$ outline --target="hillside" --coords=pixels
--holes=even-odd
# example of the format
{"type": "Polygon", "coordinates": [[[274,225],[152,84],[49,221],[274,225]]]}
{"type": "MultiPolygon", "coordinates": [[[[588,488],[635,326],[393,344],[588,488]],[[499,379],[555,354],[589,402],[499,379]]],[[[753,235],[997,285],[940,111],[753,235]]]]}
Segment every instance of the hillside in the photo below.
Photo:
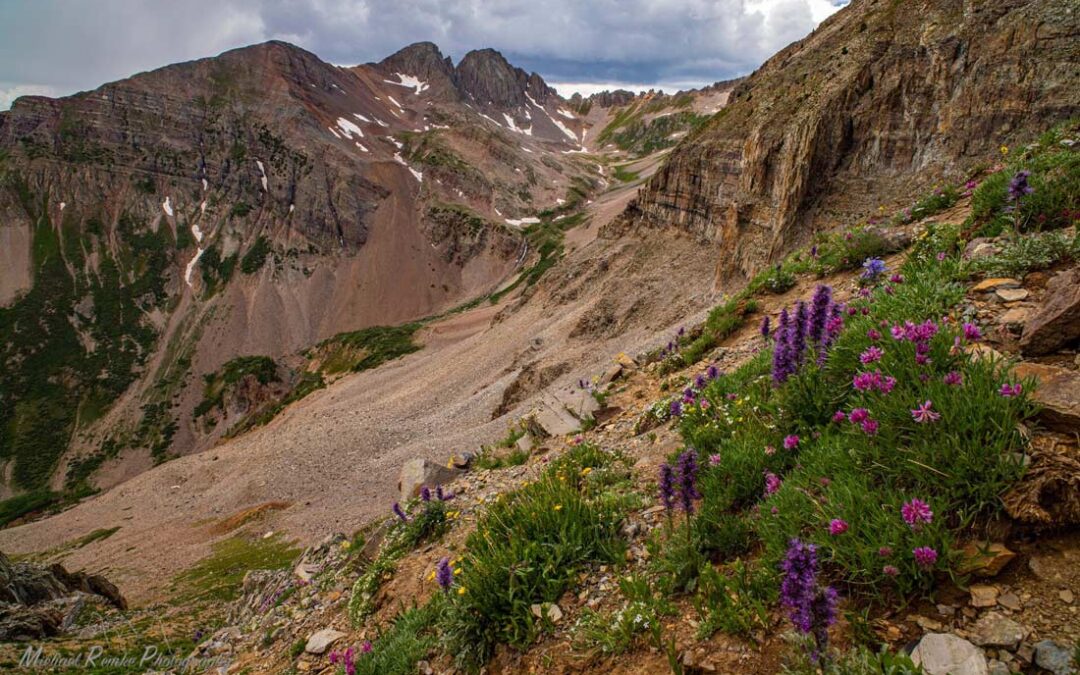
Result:
{"type": "Polygon", "coordinates": [[[455,66],[431,42],[409,46],[380,62],[341,69],[286,43],[272,42],[142,74],[64,99],[24,97],[0,117],[0,206],[4,267],[0,280],[0,326],[6,367],[0,394],[0,457],[4,457],[0,497],[35,494],[35,503],[71,499],[117,484],[157,463],[203,449],[261,423],[339,374],[382,362],[364,355],[385,345],[394,355],[411,348],[380,340],[378,326],[405,325],[534,282],[559,253],[552,234],[582,221],[579,212],[587,197],[606,184],[601,163],[577,152],[590,121],[573,113],[539,76],[516,69],[494,50],[474,50],[455,66]],[[272,375],[257,383],[246,378],[241,358],[273,361],[272,375]],[[338,354],[331,368],[323,368],[328,348],[338,354]],[[227,374],[236,380],[224,388],[216,383],[227,374]],[[321,346],[316,360],[305,350],[321,346]]]}

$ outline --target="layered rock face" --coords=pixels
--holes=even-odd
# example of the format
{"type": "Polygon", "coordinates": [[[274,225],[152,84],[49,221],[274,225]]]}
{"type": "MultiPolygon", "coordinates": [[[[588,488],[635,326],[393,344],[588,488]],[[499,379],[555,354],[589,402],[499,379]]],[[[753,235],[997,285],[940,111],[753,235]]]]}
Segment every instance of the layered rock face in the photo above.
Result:
{"type": "Polygon", "coordinates": [[[943,178],[960,179],[966,169],[1003,145],[1030,138],[1034,132],[1080,113],[1080,89],[1075,65],[1080,57],[1080,14],[1058,0],[921,1],[855,0],[803,40],[785,48],[735,89],[728,107],[679,145],[626,213],[622,224],[680,228],[719,245],[717,281],[745,278],[807,239],[813,226],[825,225],[832,206],[843,206],[845,210],[877,208],[883,193],[910,200],[912,190],[943,178]]]}

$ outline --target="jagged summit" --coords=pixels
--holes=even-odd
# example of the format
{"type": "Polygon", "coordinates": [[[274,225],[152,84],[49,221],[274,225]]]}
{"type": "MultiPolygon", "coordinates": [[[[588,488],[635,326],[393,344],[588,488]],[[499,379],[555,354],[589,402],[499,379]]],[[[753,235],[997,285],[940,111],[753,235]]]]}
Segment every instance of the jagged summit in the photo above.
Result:
{"type": "Polygon", "coordinates": [[[529,96],[541,107],[554,92],[537,72],[530,74],[523,70],[510,64],[500,52],[490,48],[471,51],[464,56],[455,71],[459,88],[464,93],[481,106],[490,105],[512,108],[527,105],[529,96]]]}

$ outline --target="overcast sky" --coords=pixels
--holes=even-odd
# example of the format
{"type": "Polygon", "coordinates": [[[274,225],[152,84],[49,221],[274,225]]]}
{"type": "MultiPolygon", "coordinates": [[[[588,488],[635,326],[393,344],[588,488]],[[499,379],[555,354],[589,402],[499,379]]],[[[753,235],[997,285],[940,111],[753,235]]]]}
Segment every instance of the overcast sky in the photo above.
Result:
{"type": "Polygon", "coordinates": [[[297,44],[334,63],[348,65],[378,60],[408,43],[432,40],[456,61],[471,48],[495,47],[516,65],[541,74],[564,94],[615,86],[685,88],[748,73],[781,47],[802,37],[847,0],[0,0],[0,110],[7,109],[14,97],[25,94],[65,95],[175,62],[213,55],[235,47],[277,38],[297,44]]]}

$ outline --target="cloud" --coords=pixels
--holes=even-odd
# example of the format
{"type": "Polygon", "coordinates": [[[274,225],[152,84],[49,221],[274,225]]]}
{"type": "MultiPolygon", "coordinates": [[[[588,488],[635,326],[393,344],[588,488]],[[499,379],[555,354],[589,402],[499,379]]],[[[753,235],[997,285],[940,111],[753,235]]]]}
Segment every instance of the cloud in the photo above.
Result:
{"type": "Polygon", "coordinates": [[[171,4],[144,0],[97,0],[75,12],[75,3],[58,0],[38,0],[32,3],[0,3],[0,82],[10,82],[8,89],[35,87],[67,93],[96,86],[144,70],[217,53],[226,49],[269,39],[283,39],[305,47],[331,63],[348,64],[377,60],[414,41],[431,40],[456,59],[472,48],[493,47],[503,52],[512,62],[554,81],[583,83],[632,82],[649,86],[665,82],[711,82],[749,72],[781,47],[805,35],[847,0],[544,0],[219,0],[188,0],[171,4]]]}

